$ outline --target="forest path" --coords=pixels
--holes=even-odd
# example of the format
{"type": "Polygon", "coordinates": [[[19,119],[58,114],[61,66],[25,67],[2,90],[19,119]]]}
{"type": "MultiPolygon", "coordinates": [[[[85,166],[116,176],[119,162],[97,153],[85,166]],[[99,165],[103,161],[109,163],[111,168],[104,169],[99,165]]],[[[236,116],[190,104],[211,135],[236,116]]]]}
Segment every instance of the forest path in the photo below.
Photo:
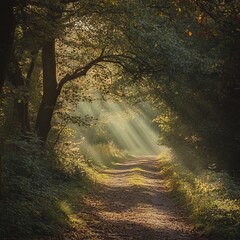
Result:
{"type": "Polygon", "coordinates": [[[169,197],[168,191],[164,184],[161,176],[156,158],[152,157],[137,158],[129,159],[123,162],[114,164],[112,168],[103,172],[107,175],[106,184],[96,188],[96,190],[88,195],[84,201],[84,210],[80,214],[85,223],[84,229],[78,229],[75,233],[76,239],[84,239],[88,240],[103,239],[123,239],[164,240],[193,239],[195,240],[200,239],[193,230],[193,227],[187,223],[187,219],[183,215],[177,206],[169,197]]]}

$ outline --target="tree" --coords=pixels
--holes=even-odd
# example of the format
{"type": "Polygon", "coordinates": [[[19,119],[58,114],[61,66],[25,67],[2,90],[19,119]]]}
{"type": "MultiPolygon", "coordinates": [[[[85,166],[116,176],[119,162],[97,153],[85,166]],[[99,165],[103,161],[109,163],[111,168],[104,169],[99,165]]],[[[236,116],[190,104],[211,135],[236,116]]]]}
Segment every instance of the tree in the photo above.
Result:
{"type": "Polygon", "coordinates": [[[56,69],[55,52],[55,44],[54,39],[53,41],[47,42],[44,46],[42,50],[43,75],[43,96],[42,100],[38,114],[36,123],[36,127],[38,132],[38,136],[45,142],[47,138],[49,132],[51,128],[51,122],[54,110],[58,97],[61,93],[62,89],[66,83],[85,76],[91,69],[95,67],[100,63],[106,62],[119,64],[124,65],[119,61],[119,57],[124,58],[126,56],[112,55],[105,55],[103,50],[98,57],[89,62],[85,65],[76,69],[73,73],[67,74],[57,83],[56,69]]]}
{"type": "MultiPolygon", "coordinates": [[[[69,19],[67,19],[67,22],[72,22],[65,31],[72,36],[64,39],[64,34],[59,35],[58,45],[61,44],[61,40],[65,41],[67,44],[63,50],[65,56],[70,55],[62,65],[63,73],[59,80],[58,79],[56,69],[56,62],[55,43],[57,34],[50,36],[43,46],[42,53],[43,75],[43,95],[36,122],[36,127],[39,137],[45,142],[51,127],[51,121],[58,97],[60,94],[65,84],[76,79],[86,76],[88,72],[94,69],[100,69],[106,72],[106,63],[115,64],[127,69],[125,63],[132,58],[128,55],[123,54],[123,46],[116,42],[112,43],[110,41],[112,32],[108,33],[116,26],[111,22],[109,21],[108,17],[112,19],[114,13],[111,2],[109,9],[105,9],[103,6],[96,4],[92,5],[92,4],[87,5],[87,9],[81,10],[80,17],[75,15],[69,19]],[[81,34],[74,36],[75,31],[81,31],[81,34]],[[101,22],[106,18],[106,22],[101,22]],[[81,61],[83,65],[79,67],[81,61]],[[76,52],[73,53],[75,47],[76,52]],[[92,56],[89,55],[91,51],[92,56]]],[[[55,26],[57,21],[61,21],[60,16],[57,20],[55,17],[56,13],[53,7],[52,11],[49,15],[55,26]]],[[[60,65],[61,57],[61,49],[59,46],[60,52],[58,65],[60,65]]]]}
{"type": "MultiPolygon", "coordinates": [[[[125,92],[118,95],[130,95],[141,100],[147,99],[163,109],[165,113],[159,118],[167,130],[163,132],[170,145],[188,145],[195,150],[208,152],[220,158],[219,146],[225,145],[224,136],[228,139],[228,146],[231,151],[240,152],[237,147],[239,132],[237,123],[239,118],[239,70],[238,66],[239,54],[232,52],[237,49],[237,43],[239,39],[238,21],[238,3],[234,1],[220,3],[216,0],[212,2],[202,1],[153,1],[142,0],[126,2],[121,0],[115,1],[97,1],[93,2],[85,0],[71,1],[49,1],[24,1],[24,5],[18,5],[18,33],[17,38],[21,39],[21,51],[30,53],[34,48],[38,49],[42,48],[43,88],[43,96],[37,117],[36,126],[38,134],[44,142],[51,128],[51,120],[60,96],[66,100],[68,96],[65,89],[72,83],[76,83],[70,91],[77,95],[78,90],[83,94],[87,89],[82,87],[89,78],[99,79],[99,85],[103,79],[112,77],[112,83],[125,92]],[[231,81],[226,77],[231,75],[231,81]],[[228,55],[231,49],[232,56],[228,55]],[[133,88],[129,90],[132,84],[133,88]]],[[[20,65],[28,62],[20,59],[16,65],[20,65]]],[[[28,53],[27,60],[32,59],[28,53]]]]}
{"type": "Polygon", "coordinates": [[[1,37],[0,42],[0,90],[1,92],[5,81],[8,64],[10,59],[11,51],[13,46],[14,36],[16,25],[16,20],[14,14],[14,2],[13,0],[9,1],[8,0],[4,0],[1,4],[0,13],[0,33],[1,37]]]}

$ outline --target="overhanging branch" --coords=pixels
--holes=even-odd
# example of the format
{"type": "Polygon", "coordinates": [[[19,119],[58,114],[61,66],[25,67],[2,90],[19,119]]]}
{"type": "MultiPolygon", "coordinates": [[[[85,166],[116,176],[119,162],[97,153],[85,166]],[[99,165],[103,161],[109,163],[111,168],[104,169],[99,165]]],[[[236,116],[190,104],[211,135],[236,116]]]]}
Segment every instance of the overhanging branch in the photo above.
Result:
{"type": "Polygon", "coordinates": [[[60,81],[57,88],[58,92],[59,95],[65,83],[69,82],[78,78],[85,76],[90,69],[98,64],[98,63],[103,62],[114,63],[119,65],[126,69],[126,67],[120,60],[116,60],[120,58],[135,60],[134,59],[133,57],[121,54],[113,55],[104,55],[104,53],[105,49],[103,49],[100,54],[101,55],[84,66],[76,69],[72,74],[66,74],[60,81]]]}

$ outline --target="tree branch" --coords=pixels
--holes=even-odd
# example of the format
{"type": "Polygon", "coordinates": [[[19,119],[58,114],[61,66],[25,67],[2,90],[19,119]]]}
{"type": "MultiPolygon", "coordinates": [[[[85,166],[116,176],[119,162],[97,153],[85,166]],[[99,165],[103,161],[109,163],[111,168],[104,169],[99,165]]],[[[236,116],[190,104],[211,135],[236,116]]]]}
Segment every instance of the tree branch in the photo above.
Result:
{"type": "Polygon", "coordinates": [[[98,63],[102,61],[103,60],[103,56],[100,55],[99,57],[93,60],[87,64],[83,67],[81,67],[77,69],[71,74],[66,74],[60,81],[57,88],[58,92],[59,95],[61,91],[61,90],[65,83],[69,82],[70,81],[86,75],[89,70],[98,63]]]}
{"type": "Polygon", "coordinates": [[[134,60],[134,58],[133,57],[121,54],[115,55],[105,55],[104,57],[104,53],[105,49],[102,49],[100,56],[90,62],[84,66],[77,69],[71,74],[66,74],[60,81],[57,87],[58,95],[60,94],[63,87],[67,82],[74,80],[80,77],[85,76],[90,69],[98,64],[98,63],[103,62],[115,63],[119,65],[120,65],[126,69],[126,66],[122,63],[121,62],[116,60],[116,58],[120,58],[118,57],[134,60]]]}

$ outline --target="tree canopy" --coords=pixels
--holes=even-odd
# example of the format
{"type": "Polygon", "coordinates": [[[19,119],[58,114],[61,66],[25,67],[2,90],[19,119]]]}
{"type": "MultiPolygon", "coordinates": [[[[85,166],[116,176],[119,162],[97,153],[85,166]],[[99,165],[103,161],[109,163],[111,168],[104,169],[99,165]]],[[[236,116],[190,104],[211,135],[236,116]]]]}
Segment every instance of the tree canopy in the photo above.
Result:
{"type": "MultiPolygon", "coordinates": [[[[153,120],[159,124],[161,134],[160,138],[162,143],[172,147],[177,151],[178,147],[206,155],[205,162],[200,164],[206,167],[211,163],[218,163],[219,168],[239,169],[239,135],[240,131],[239,122],[240,114],[239,109],[240,97],[239,84],[239,1],[177,1],[138,0],[134,1],[108,0],[89,1],[85,0],[31,0],[19,1],[3,1],[3,11],[0,30],[2,38],[1,43],[1,95],[2,129],[6,128],[6,123],[12,125],[19,134],[37,133],[41,140],[46,143],[55,111],[63,116],[70,113],[71,106],[81,101],[91,101],[101,98],[127,99],[133,104],[137,102],[150,102],[162,112],[153,120]],[[223,153],[229,151],[228,157],[223,153]],[[11,123],[6,119],[12,119],[11,123]]],[[[2,141],[7,140],[7,135],[2,134],[2,141]]],[[[194,169],[195,163],[185,163],[194,169]]]]}

